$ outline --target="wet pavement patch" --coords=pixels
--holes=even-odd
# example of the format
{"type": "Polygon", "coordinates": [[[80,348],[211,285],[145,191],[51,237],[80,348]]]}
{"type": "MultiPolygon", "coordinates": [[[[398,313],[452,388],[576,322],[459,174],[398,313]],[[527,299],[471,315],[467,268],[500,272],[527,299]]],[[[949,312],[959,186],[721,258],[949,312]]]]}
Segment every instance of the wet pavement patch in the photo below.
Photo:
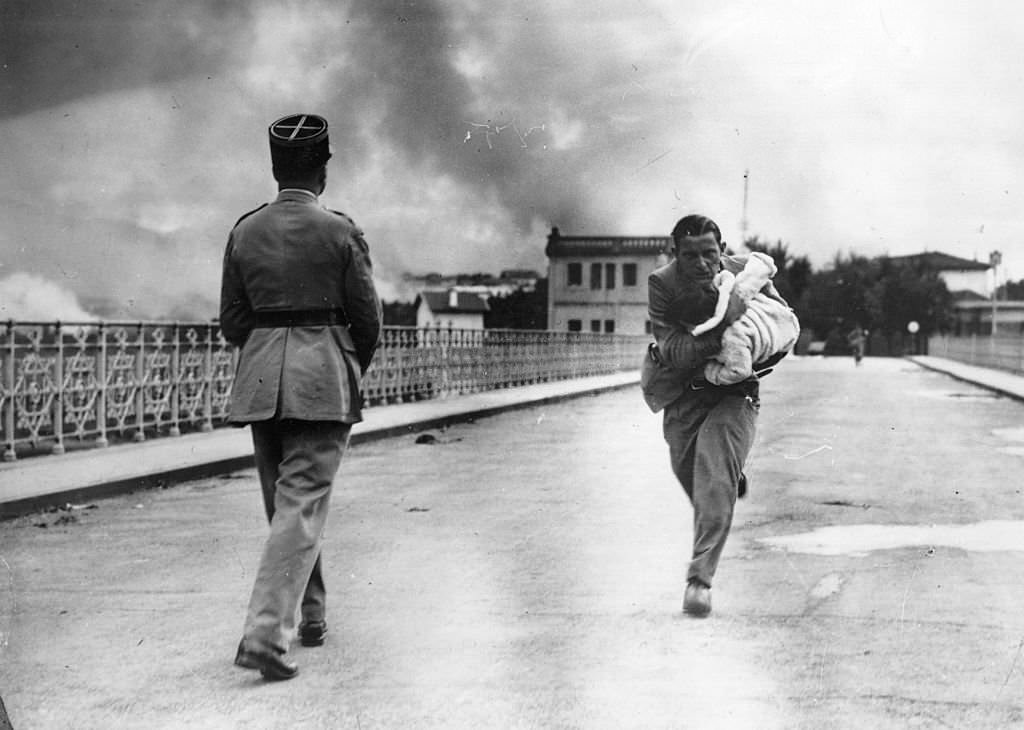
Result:
{"type": "Polygon", "coordinates": [[[843,582],[842,577],[838,574],[833,573],[825,576],[811,589],[810,594],[812,598],[822,600],[839,592],[843,582]]]}
{"type": "Polygon", "coordinates": [[[819,528],[811,532],[763,538],[759,541],[771,546],[794,552],[829,556],[852,555],[864,555],[872,551],[898,549],[910,547],[947,547],[973,552],[1024,551],[1024,521],[992,520],[968,524],[922,525],[875,524],[838,525],[819,528]]]}
{"type": "MultiPolygon", "coordinates": [[[[1010,428],[1001,428],[992,430],[992,434],[997,437],[1012,442],[1024,442],[1024,428],[1016,427],[1010,428]]],[[[998,448],[1000,452],[1015,456],[1024,456],[1024,445],[1013,445],[998,448]]]]}
{"type": "Polygon", "coordinates": [[[1024,428],[1016,427],[1011,428],[1001,428],[992,430],[993,435],[1006,440],[1024,442],[1024,428]]]}

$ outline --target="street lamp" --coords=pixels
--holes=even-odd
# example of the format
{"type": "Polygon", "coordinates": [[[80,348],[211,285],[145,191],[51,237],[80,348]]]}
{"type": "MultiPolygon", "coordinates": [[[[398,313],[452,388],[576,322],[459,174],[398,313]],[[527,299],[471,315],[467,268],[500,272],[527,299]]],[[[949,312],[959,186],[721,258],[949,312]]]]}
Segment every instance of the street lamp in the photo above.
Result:
{"type": "Polygon", "coordinates": [[[992,309],[992,321],[991,334],[995,337],[997,330],[997,302],[998,268],[1001,263],[1002,253],[997,250],[992,250],[989,255],[990,266],[993,270],[992,309]]]}

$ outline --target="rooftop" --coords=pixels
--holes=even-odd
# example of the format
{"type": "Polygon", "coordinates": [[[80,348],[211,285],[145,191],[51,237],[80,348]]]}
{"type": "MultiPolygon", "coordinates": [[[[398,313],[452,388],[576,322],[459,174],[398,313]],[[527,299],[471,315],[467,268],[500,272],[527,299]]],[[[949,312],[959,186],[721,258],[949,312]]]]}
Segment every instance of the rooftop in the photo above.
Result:
{"type": "Polygon", "coordinates": [[[900,256],[889,256],[889,260],[895,263],[920,264],[929,269],[936,271],[981,271],[990,269],[990,265],[976,260],[970,260],[940,252],[923,252],[925,253],[900,256]]]}
{"type": "Polygon", "coordinates": [[[555,226],[549,235],[545,253],[550,258],[595,255],[604,256],[655,255],[671,253],[671,238],[667,236],[642,236],[638,237],[616,236],[563,236],[555,226]]]}
{"type": "Polygon", "coordinates": [[[421,292],[416,301],[417,307],[421,300],[425,301],[432,312],[437,313],[483,313],[490,310],[485,299],[475,292],[436,290],[426,290],[421,292]]]}

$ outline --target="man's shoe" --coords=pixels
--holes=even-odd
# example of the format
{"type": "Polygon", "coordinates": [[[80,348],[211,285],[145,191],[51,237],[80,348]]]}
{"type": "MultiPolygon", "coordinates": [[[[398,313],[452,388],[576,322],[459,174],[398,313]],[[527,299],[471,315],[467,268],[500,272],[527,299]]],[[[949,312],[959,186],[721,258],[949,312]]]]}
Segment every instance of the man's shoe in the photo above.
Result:
{"type": "Polygon", "coordinates": [[[295,677],[298,673],[298,666],[294,662],[290,662],[285,659],[284,655],[272,650],[252,650],[246,647],[243,639],[240,643],[235,657],[234,664],[242,668],[259,670],[264,678],[268,680],[286,680],[295,677]]]}
{"type": "Polygon", "coordinates": [[[320,646],[324,643],[327,632],[327,624],[324,619],[319,621],[303,621],[299,624],[298,631],[301,644],[306,647],[313,647],[320,646]]]}
{"type": "Polygon", "coordinates": [[[705,617],[711,612],[711,591],[709,587],[697,580],[690,580],[687,585],[684,595],[683,612],[694,617],[705,617]]]}
{"type": "Polygon", "coordinates": [[[748,487],[748,480],[745,474],[741,472],[738,483],[738,498],[741,499],[745,497],[747,493],[748,487]]]}

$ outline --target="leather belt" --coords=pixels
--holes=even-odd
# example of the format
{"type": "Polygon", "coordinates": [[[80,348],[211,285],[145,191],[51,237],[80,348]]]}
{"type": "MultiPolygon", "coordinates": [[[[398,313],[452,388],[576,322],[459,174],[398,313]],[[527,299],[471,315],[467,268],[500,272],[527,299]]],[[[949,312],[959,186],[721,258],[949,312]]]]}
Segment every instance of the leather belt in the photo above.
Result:
{"type": "Polygon", "coordinates": [[[336,308],[337,309],[258,311],[254,312],[256,328],[279,328],[283,327],[337,325],[348,326],[349,322],[344,309],[336,308]]]}
{"type": "Polygon", "coordinates": [[[724,385],[718,385],[710,383],[701,376],[697,376],[690,381],[689,385],[690,389],[696,391],[708,389],[714,392],[724,393],[748,397],[757,397],[759,390],[759,381],[756,379],[749,379],[735,383],[724,385]]]}

